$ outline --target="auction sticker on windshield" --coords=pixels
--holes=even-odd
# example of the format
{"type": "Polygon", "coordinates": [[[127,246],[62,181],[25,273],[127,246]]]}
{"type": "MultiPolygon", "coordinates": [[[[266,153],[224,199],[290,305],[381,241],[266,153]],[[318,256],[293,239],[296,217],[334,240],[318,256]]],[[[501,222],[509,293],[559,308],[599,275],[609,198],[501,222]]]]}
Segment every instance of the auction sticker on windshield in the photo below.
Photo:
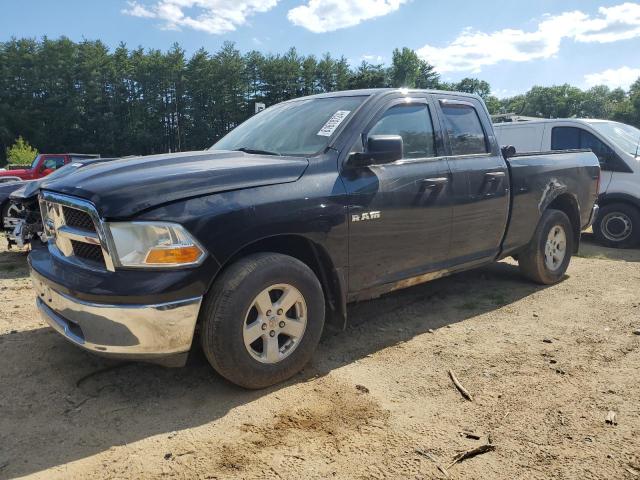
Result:
{"type": "Polygon", "coordinates": [[[335,112],[332,116],[324,125],[317,134],[319,136],[324,136],[328,137],[332,135],[339,125],[343,122],[345,118],[349,115],[350,111],[340,110],[335,112]]]}

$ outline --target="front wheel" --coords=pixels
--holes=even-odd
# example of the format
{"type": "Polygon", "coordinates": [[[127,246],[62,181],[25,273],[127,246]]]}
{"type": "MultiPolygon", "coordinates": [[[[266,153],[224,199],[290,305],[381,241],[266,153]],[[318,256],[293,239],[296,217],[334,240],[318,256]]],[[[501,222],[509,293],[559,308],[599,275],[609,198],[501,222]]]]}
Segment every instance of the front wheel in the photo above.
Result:
{"type": "Polygon", "coordinates": [[[524,252],[520,253],[518,259],[521,272],[527,277],[537,283],[548,285],[557,283],[562,279],[568,267],[575,244],[573,229],[570,220],[564,212],[558,210],[550,209],[543,213],[530,244],[524,252]]]}
{"type": "Polygon", "coordinates": [[[263,388],[288,379],[303,368],[310,359],[319,342],[324,324],[324,298],[321,286],[316,276],[308,266],[293,257],[274,253],[261,253],[245,257],[228,267],[216,281],[206,298],[201,313],[202,331],[201,340],[205,355],[215,370],[228,380],[243,387],[252,389],[263,388]]]}
{"type": "Polygon", "coordinates": [[[630,248],[636,246],[640,241],[640,210],[634,206],[622,203],[604,205],[600,210],[597,218],[593,226],[594,234],[598,242],[607,247],[620,248],[630,248]]]}

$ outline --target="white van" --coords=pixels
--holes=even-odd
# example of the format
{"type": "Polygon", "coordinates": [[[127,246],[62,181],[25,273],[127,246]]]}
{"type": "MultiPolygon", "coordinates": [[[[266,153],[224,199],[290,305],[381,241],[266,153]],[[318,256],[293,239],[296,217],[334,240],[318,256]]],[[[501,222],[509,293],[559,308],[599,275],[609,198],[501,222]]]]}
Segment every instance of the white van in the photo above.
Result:
{"type": "Polygon", "coordinates": [[[573,149],[591,149],[599,158],[602,170],[598,203],[600,207],[599,213],[593,225],[594,234],[601,243],[607,246],[626,248],[640,245],[640,129],[617,122],[591,119],[553,119],[551,120],[536,120],[495,124],[494,127],[500,146],[513,145],[518,153],[573,149]]]}

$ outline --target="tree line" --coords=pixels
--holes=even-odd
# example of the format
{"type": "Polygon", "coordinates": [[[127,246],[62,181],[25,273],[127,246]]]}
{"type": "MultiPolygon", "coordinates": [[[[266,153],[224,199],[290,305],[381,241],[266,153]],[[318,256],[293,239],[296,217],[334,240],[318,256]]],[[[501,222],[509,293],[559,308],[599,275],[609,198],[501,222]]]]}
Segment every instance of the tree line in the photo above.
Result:
{"type": "Polygon", "coordinates": [[[469,77],[454,83],[444,82],[432,66],[409,48],[394,49],[390,67],[364,62],[352,68],[345,57],[301,55],[293,48],[283,54],[264,54],[257,51],[241,52],[231,43],[226,43],[214,54],[201,49],[190,56],[177,44],[165,52],[159,50],[129,49],[124,43],[112,50],[100,41],[74,42],[67,38],[45,39],[14,39],[0,43],[0,162],[4,162],[6,150],[20,135],[41,152],[78,152],[117,156],[191,150],[207,147],[254,113],[256,102],[270,105],[295,97],[347,89],[386,87],[436,88],[476,93],[484,98],[491,112],[547,117],[592,117],[614,119],[640,126],[640,79],[627,91],[600,86],[584,91],[572,86],[534,87],[525,94],[506,99],[495,98],[487,81],[469,77]]]}

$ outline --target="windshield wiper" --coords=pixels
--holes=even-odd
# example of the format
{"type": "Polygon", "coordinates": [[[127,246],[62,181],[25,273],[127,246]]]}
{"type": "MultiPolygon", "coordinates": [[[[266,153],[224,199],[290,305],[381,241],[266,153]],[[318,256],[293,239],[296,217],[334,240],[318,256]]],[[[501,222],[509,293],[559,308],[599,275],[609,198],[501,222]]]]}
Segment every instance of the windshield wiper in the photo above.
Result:
{"type": "Polygon", "coordinates": [[[269,150],[254,149],[246,147],[242,147],[234,150],[235,151],[240,151],[245,153],[254,154],[272,155],[277,156],[281,156],[281,154],[277,152],[267,151],[269,150]]]}

